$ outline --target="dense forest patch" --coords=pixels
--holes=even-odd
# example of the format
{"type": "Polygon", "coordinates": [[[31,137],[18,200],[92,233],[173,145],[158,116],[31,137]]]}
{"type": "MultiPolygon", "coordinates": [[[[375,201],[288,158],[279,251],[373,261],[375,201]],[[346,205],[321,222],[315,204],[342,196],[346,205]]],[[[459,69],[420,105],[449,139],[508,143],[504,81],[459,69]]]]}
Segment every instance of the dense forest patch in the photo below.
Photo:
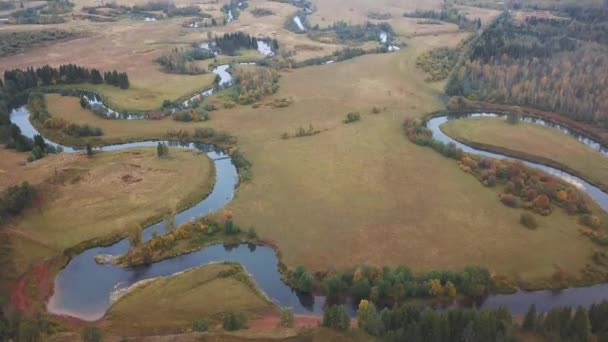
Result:
{"type": "Polygon", "coordinates": [[[516,104],[560,113],[574,120],[596,124],[608,129],[608,10],[603,10],[599,9],[570,9],[563,12],[566,18],[552,19],[530,17],[521,22],[517,21],[507,13],[503,13],[481,36],[473,46],[469,57],[459,71],[453,74],[446,87],[447,95],[461,95],[490,102],[516,104]]]}

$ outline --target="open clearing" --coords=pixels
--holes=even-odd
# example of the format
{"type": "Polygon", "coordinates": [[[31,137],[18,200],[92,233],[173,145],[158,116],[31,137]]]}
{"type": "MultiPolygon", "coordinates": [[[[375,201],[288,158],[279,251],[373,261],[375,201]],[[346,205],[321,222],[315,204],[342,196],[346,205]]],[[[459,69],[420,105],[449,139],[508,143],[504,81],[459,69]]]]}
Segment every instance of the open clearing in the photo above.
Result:
{"type": "Polygon", "coordinates": [[[84,154],[60,155],[50,156],[22,167],[16,167],[10,171],[20,174],[20,181],[27,180],[39,185],[44,203],[40,209],[31,209],[24,216],[9,227],[15,239],[27,239],[22,246],[14,248],[15,258],[19,262],[18,270],[24,270],[40,259],[61,253],[64,249],[86,240],[116,232],[193,202],[207,194],[214,182],[212,175],[213,164],[206,156],[189,151],[171,149],[169,158],[158,159],[154,148],[123,151],[96,153],[93,158],[87,158],[84,154]],[[38,245],[46,247],[41,249],[38,245]]]}
{"type": "Polygon", "coordinates": [[[554,272],[556,266],[575,273],[585,265],[596,246],[578,233],[576,220],[556,211],[550,217],[537,217],[541,228],[536,231],[525,230],[518,222],[521,211],[506,208],[499,201],[495,192],[483,187],[476,179],[460,170],[455,162],[444,158],[431,150],[413,145],[402,134],[401,123],[405,116],[419,116],[444,107],[439,98],[440,86],[423,82],[426,76],[415,67],[416,56],[431,48],[456,45],[467,33],[412,38],[407,48],[397,53],[364,56],[344,62],[282,72],[279,92],[270,98],[292,98],[295,102],[288,108],[276,109],[241,106],[212,112],[212,120],[204,123],[177,123],[171,120],[132,122],[105,120],[78,109],[77,100],[59,97],[49,98],[50,113],[72,121],[89,122],[102,128],[109,140],[163,136],[168,128],[210,126],[238,136],[239,147],[253,164],[253,181],[240,186],[236,197],[229,205],[238,223],[245,227],[253,225],[262,237],[272,239],[280,247],[285,262],[291,266],[302,264],[313,269],[344,267],[363,262],[379,265],[407,264],[417,270],[463,267],[470,264],[481,264],[500,274],[528,280],[548,279],[554,272]],[[285,140],[279,138],[283,132],[293,133],[300,126],[306,128],[311,125],[323,132],[315,136],[285,140]],[[346,125],[341,122],[349,111],[361,111],[362,122],[346,125]],[[59,111],[53,107],[57,100],[69,102],[73,110],[59,111]],[[370,114],[373,105],[384,109],[380,114],[370,114]],[[535,250],[534,254],[521,253],[522,250],[535,250]]]}
{"type": "Polygon", "coordinates": [[[205,266],[187,271],[179,275],[157,279],[135,290],[118,301],[112,306],[105,317],[110,323],[110,330],[119,331],[122,335],[139,333],[149,335],[172,332],[183,331],[190,328],[195,320],[204,319],[208,321],[210,330],[220,330],[224,312],[242,312],[247,314],[250,320],[262,314],[276,310],[273,304],[258,291],[239,265],[219,263],[205,266]],[[240,274],[225,276],[227,272],[236,272],[240,274]]]}
{"type": "Polygon", "coordinates": [[[512,150],[530,154],[553,160],[576,170],[588,179],[607,184],[608,176],[608,158],[573,138],[554,129],[533,124],[521,123],[514,125],[508,124],[504,120],[493,118],[472,118],[461,120],[451,120],[440,128],[447,134],[455,138],[462,138],[471,141],[496,146],[500,146],[512,150]]]}

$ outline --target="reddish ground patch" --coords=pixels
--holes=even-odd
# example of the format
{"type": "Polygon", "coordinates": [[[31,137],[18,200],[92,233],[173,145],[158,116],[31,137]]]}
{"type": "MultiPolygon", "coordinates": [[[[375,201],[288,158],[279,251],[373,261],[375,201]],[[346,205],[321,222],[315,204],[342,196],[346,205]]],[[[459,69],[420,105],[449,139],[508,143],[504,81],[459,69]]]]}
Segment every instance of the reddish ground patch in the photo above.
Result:
{"type": "MultiPolygon", "coordinates": [[[[261,318],[254,320],[250,321],[249,324],[251,330],[273,330],[277,328],[280,321],[280,316],[276,313],[269,313],[261,318]]],[[[308,315],[294,315],[294,328],[311,327],[315,327],[321,324],[322,317],[318,316],[308,315]]]]}
{"type": "Polygon", "coordinates": [[[17,283],[13,290],[11,294],[11,303],[14,308],[20,312],[27,312],[28,306],[28,302],[27,298],[26,291],[27,286],[26,277],[22,277],[17,283]]]}
{"type": "Polygon", "coordinates": [[[26,314],[33,314],[35,311],[40,309],[43,304],[50,296],[53,290],[49,271],[52,261],[46,261],[36,266],[33,269],[25,274],[18,280],[11,293],[11,303],[14,308],[20,312],[26,314]],[[31,293],[27,293],[30,287],[36,289],[34,298],[30,298],[31,293]]]}

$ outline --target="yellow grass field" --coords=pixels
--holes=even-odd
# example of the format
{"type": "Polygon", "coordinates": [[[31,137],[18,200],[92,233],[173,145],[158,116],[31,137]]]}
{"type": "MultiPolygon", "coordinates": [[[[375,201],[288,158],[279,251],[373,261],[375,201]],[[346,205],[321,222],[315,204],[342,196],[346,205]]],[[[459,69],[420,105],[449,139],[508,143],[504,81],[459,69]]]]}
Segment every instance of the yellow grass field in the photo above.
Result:
{"type": "Polygon", "coordinates": [[[105,317],[110,323],[110,331],[118,331],[121,335],[134,334],[151,335],[163,333],[184,331],[191,328],[193,321],[203,319],[209,322],[209,330],[221,330],[223,315],[228,312],[245,312],[250,320],[262,314],[274,311],[276,307],[262,294],[257,290],[240,265],[219,263],[205,266],[187,271],[181,274],[165,278],[159,278],[133,291],[112,305],[105,317]],[[239,273],[229,276],[223,276],[230,271],[239,273]]]}
{"type": "Polygon", "coordinates": [[[213,166],[207,156],[189,151],[171,149],[169,158],[159,159],[154,148],[147,148],[124,151],[96,153],[91,159],[82,154],[50,156],[22,167],[16,167],[10,171],[20,173],[20,178],[16,182],[27,180],[38,186],[43,198],[43,206],[39,209],[31,209],[7,228],[16,240],[25,239],[23,243],[17,241],[14,251],[19,270],[23,270],[44,257],[49,257],[60,253],[65,249],[83,241],[121,231],[134,225],[192,203],[207,194],[214,182],[213,166]]]}

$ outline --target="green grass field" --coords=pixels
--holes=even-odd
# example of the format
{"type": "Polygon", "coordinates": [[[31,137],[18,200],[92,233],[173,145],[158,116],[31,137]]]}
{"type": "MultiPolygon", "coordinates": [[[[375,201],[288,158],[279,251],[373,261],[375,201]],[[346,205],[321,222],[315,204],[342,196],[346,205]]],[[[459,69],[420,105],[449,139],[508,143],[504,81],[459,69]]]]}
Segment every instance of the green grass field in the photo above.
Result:
{"type": "Polygon", "coordinates": [[[526,153],[555,161],[575,170],[586,178],[598,183],[608,183],[608,158],[573,138],[554,129],[533,124],[521,123],[514,125],[508,124],[503,120],[492,118],[474,118],[463,120],[453,120],[446,123],[441,128],[445,133],[453,137],[494,146],[500,146],[512,150],[526,153]]]}

